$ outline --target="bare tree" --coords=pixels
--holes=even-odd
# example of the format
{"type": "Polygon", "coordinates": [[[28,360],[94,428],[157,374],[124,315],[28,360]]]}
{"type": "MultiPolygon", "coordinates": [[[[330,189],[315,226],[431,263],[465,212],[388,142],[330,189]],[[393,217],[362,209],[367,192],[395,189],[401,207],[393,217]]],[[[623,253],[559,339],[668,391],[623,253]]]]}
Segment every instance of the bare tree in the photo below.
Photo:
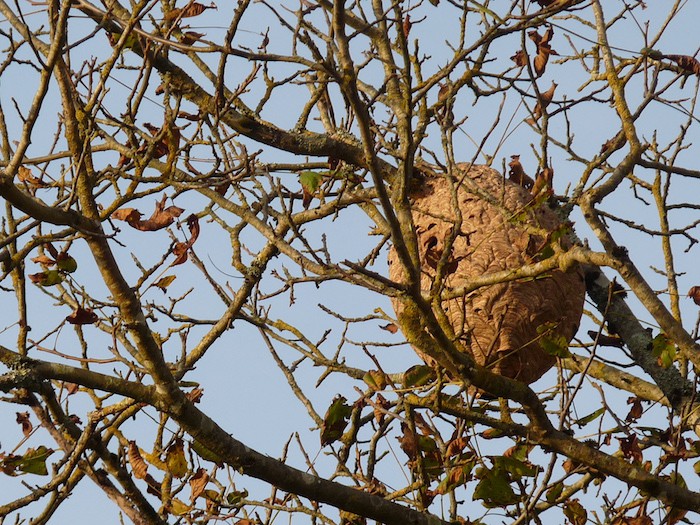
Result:
{"type": "Polygon", "coordinates": [[[1,2],[1,195],[6,205],[0,235],[4,319],[0,352],[5,424],[0,452],[4,488],[0,517],[38,524],[80,504],[79,487],[94,484],[131,523],[271,523],[280,517],[312,523],[587,523],[636,524],[696,522],[700,507],[693,466],[699,451],[695,368],[700,362],[695,314],[700,288],[694,284],[698,190],[696,105],[700,64],[682,35],[692,34],[699,10],[690,3],[586,0],[291,2],[186,3],[67,0],[1,2]],[[260,451],[236,437],[236,405],[252,405],[258,414],[243,423],[254,430],[268,414],[256,398],[274,383],[287,386],[278,405],[298,404],[309,417],[297,424],[282,450],[260,451]],[[274,378],[260,371],[245,396],[235,389],[239,376],[265,353],[280,370],[274,378]],[[233,397],[223,410],[207,403],[215,391],[233,397]]]}

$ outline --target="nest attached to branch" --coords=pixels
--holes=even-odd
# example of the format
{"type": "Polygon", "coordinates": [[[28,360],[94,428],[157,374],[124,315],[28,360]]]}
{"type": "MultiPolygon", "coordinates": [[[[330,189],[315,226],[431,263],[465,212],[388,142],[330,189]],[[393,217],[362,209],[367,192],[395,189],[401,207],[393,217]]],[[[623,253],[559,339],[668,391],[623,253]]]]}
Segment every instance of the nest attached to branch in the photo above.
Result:
{"type": "MultiPolygon", "coordinates": [[[[424,294],[430,290],[447,241],[457,226],[458,232],[446,261],[443,295],[470,284],[473,279],[505,270],[514,270],[543,258],[551,251],[551,243],[558,242],[565,248],[570,244],[563,232],[566,226],[546,204],[537,204],[524,188],[503,178],[497,171],[485,166],[460,165],[459,181],[443,175],[429,176],[412,198],[414,222],[418,239],[422,273],[421,284],[424,294]],[[461,215],[461,224],[457,224],[454,203],[455,195],[461,215]]],[[[537,380],[556,363],[556,358],[552,349],[569,343],[577,331],[582,312],[585,290],[582,271],[575,267],[565,272],[558,270],[533,278],[488,285],[462,296],[443,300],[442,306],[458,340],[480,365],[488,367],[492,372],[529,384],[537,380]]],[[[392,246],[389,254],[390,278],[398,282],[405,280],[405,273],[392,246]]],[[[393,306],[398,315],[402,310],[401,299],[393,299],[393,306]]],[[[433,360],[417,351],[429,365],[433,360]]]]}

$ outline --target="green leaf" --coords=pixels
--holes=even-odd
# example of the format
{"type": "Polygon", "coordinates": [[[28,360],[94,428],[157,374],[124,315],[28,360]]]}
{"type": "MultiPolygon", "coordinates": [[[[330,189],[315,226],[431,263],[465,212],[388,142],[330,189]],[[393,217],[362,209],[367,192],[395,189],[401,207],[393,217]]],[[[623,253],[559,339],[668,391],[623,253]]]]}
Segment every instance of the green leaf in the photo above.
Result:
{"type": "Polygon", "coordinates": [[[313,171],[302,171],[299,176],[300,182],[303,189],[310,194],[314,194],[319,187],[322,180],[322,176],[320,173],[313,171]]]}
{"type": "Polygon", "coordinates": [[[42,445],[35,449],[31,448],[27,450],[23,456],[11,456],[5,459],[2,463],[2,468],[6,473],[14,475],[15,470],[38,475],[48,475],[48,470],[46,464],[46,459],[55,451],[42,445]]]}
{"type": "Polygon", "coordinates": [[[568,346],[568,342],[565,336],[555,333],[556,324],[552,323],[545,323],[537,328],[537,331],[540,336],[539,342],[542,349],[549,354],[556,357],[566,358],[571,356],[568,346]]]}
{"type": "Polygon", "coordinates": [[[580,427],[582,427],[595,420],[599,417],[605,412],[605,408],[601,407],[593,412],[573,422],[580,427]]]}
{"type": "Polygon", "coordinates": [[[376,370],[370,370],[363,376],[363,380],[371,389],[376,390],[383,390],[387,386],[388,382],[386,374],[380,371],[376,370]]]}
{"type": "Polygon", "coordinates": [[[403,385],[405,388],[425,386],[436,379],[435,371],[430,367],[426,365],[414,365],[404,372],[403,377],[403,385]]]}
{"type": "Polygon", "coordinates": [[[342,435],[344,430],[347,425],[347,420],[351,413],[352,409],[346,403],[346,398],[340,395],[337,395],[328,409],[325,416],[321,429],[321,445],[324,446],[337,441],[342,435]]]}
{"type": "Polygon", "coordinates": [[[244,499],[249,495],[247,490],[242,491],[232,491],[226,495],[226,500],[229,505],[234,506],[240,503],[244,499]]]}
{"type": "Polygon", "coordinates": [[[552,503],[556,502],[563,492],[564,486],[563,482],[559,482],[546,491],[546,500],[548,503],[552,503]]]}
{"type": "Polygon", "coordinates": [[[676,352],[676,347],[668,337],[664,333],[660,333],[652,340],[652,350],[654,355],[657,359],[659,365],[665,368],[671,367],[676,358],[677,350],[676,352]]]}
{"type": "Polygon", "coordinates": [[[491,458],[494,462],[494,470],[506,472],[510,475],[510,479],[514,480],[518,480],[524,477],[534,477],[537,472],[537,468],[530,464],[512,457],[498,456],[491,458]]]}
{"type": "Polygon", "coordinates": [[[176,439],[168,448],[166,452],[165,462],[166,462],[169,472],[174,476],[178,478],[183,478],[187,473],[189,466],[185,454],[183,441],[180,439],[176,439]]]}
{"type": "Polygon", "coordinates": [[[506,472],[498,470],[488,470],[482,472],[482,478],[476,487],[474,493],[474,498],[482,500],[485,507],[504,507],[515,503],[519,501],[520,497],[515,493],[510,485],[506,472]]]}
{"type": "Polygon", "coordinates": [[[195,441],[190,442],[190,449],[194,451],[197,455],[203,459],[214,463],[220,466],[224,465],[223,464],[223,459],[217,454],[206,447],[198,441],[194,440],[195,441]]]}
{"type": "Polygon", "coordinates": [[[71,256],[64,252],[60,252],[56,258],[57,268],[62,271],[68,273],[74,273],[77,269],[77,261],[71,256]]]}

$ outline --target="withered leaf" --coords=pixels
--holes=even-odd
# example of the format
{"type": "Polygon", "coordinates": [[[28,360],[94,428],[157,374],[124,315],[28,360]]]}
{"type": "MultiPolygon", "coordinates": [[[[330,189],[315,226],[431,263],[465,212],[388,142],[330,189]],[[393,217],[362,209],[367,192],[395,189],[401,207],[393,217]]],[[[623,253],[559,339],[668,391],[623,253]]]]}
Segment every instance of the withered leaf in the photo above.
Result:
{"type": "Polygon", "coordinates": [[[124,221],[131,225],[135,229],[140,222],[142,214],[137,210],[133,208],[123,208],[119,209],[112,213],[111,217],[115,219],[124,221]]]}
{"type": "Polygon", "coordinates": [[[633,422],[638,420],[642,416],[643,412],[642,400],[637,397],[631,397],[627,399],[627,404],[632,406],[628,414],[625,419],[626,422],[633,422]]]}
{"type": "Polygon", "coordinates": [[[147,474],[148,465],[141,456],[139,449],[135,441],[129,441],[128,454],[129,463],[131,466],[133,474],[136,479],[145,479],[147,474]]]}
{"type": "Polygon", "coordinates": [[[382,390],[386,387],[388,383],[388,379],[385,373],[378,370],[369,370],[363,377],[363,381],[371,388],[374,390],[382,390]]]}
{"type": "Polygon", "coordinates": [[[201,387],[196,387],[191,391],[186,394],[186,397],[193,403],[198,403],[203,395],[204,391],[201,387]]]}
{"type": "Polygon", "coordinates": [[[196,472],[190,479],[188,483],[189,483],[191,490],[191,502],[193,502],[203,493],[206,486],[209,480],[209,475],[205,469],[200,467],[196,472]]]}
{"type": "Polygon", "coordinates": [[[78,307],[73,313],[66,317],[66,321],[71,324],[78,325],[84,325],[93,324],[98,321],[98,317],[92,309],[78,307]]]}
{"type": "Polygon", "coordinates": [[[181,118],[190,121],[194,122],[198,122],[201,118],[202,117],[198,114],[194,114],[183,111],[179,111],[176,117],[181,118]]]}
{"type": "Polygon", "coordinates": [[[462,436],[451,440],[447,445],[446,454],[447,457],[451,457],[461,453],[466,447],[469,441],[467,437],[462,436]]]}
{"type": "Polygon", "coordinates": [[[154,283],[154,286],[158,287],[160,289],[164,292],[166,292],[167,287],[176,279],[176,275],[168,275],[163,277],[154,283]]]}
{"type": "Polygon", "coordinates": [[[643,460],[643,455],[638,443],[638,439],[636,434],[631,434],[630,436],[623,438],[617,438],[620,443],[620,450],[622,451],[624,458],[631,460],[634,463],[641,464],[643,460]]]}
{"type": "Polygon", "coordinates": [[[515,65],[519,67],[523,67],[527,65],[527,55],[523,49],[519,50],[512,56],[510,58],[515,64],[515,65]]]}
{"type": "Polygon", "coordinates": [[[21,425],[22,431],[24,436],[27,437],[30,435],[33,429],[33,426],[29,418],[29,412],[16,412],[16,422],[21,425]]]}
{"type": "Polygon", "coordinates": [[[403,22],[402,28],[403,32],[405,38],[408,38],[412,25],[409,14],[406,14],[404,19],[403,22]]]}
{"type": "Polygon", "coordinates": [[[564,508],[564,513],[567,518],[572,525],[585,525],[587,521],[587,512],[581,504],[578,499],[570,499],[565,503],[564,508]]]}
{"type": "Polygon", "coordinates": [[[119,220],[123,220],[136,229],[143,231],[154,231],[162,229],[173,223],[175,219],[183,213],[184,209],[174,206],[165,207],[167,196],[163,195],[162,199],[156,203],[155,210],[151,216],[145,220],[141,220],[142,215],[138,210],[130,208],[125,208],[117,210],[112,214],[112,218],[119,220]]]}
{"type": "Polygon", "coordinates": [[[200,228],[198,218],[195,214],[190,214],[186,220],[190,233],[190,239],[185,243],[179,242],[174,245],[172,250],[176,258],[172,264],[173,266],[182,264],[188,260],[188,253],[190,249],[196,241],[200,232],[200,228]]]}
{"type": "Polygon", "coordinates": [[[601,155],[609,152],[611,153],[620,149],[623,147],[626,141],[626,137],[622,131],[620,131],[612,138],[606,141],[602,146],[600,152],[601,155]]]}
{"type": "Polygon", "coordinates": [[[520,155],[512,155],[509,164],[509,179],[519,185],[526,189],[531,189],[535,182],[525,173],[520,161],[520,155]]]}
{"type": "Polygon", "coordinates": [[[403,422],[401,424],[402,435],[398,438],[400,447],[412,462],[417,458],[419,447],[417,434],[410,429],[409,425],[403,422]]]}
{"type": "Polygon", "coordinates": [[[24,166],[20,166],[17,171],[18,180],[35,189],[47,187],[48,185],[38,178],[33,175],[30,169],[29,169],[24,166]]]}
{"type": "Polygon", "coordinates": [[[56,264],[55,260],[43,254],[38,256],[31,259],[33,263],[34,262],[45,266],[52,266],[56,264]]]}
{"type": "Polygon", "coordinates": [[[188,251],[190,247],[189,243],[177,242],[173,247],[172,252],[176,257],[171,265],[174,266],[182,264],[188,260],[188,251]]]}
{"type": "Polygon", "coordinates": [[[68,395],[72,395],[78,392],[80,388],[78,384],[70,382],[63,382],[63,387],[68,395]]]}
{"type": "Polygon", "coordinates": [[[51,286],[59,284],[63,281],[63,277],[58,270],[49,270],[45,272],[41,272],[34,274],[29,274],[28,276],[32,282],[38,285],[43,286],[51,286]]]}
{"type": "Polygon", "coordinates": [[[380,394],[382,393],[377,393],[375,403],[374,413],[375,419],[380,425],[384,420],[386,413],[391,406],[389,401],[380,394]]]}
{"type": "Polygon", "coordinates": [[[533,61],[533,68],[537,77],[540,77],[545,71],[548,60],[550,55],[558,55],[558,53],[551,48],[550,43],[553,36],[553,27],[549,26],[541,37],[537,31],[532,31],[528,33],[529,38],[536,44],[536,55],[533,61]]]}
{"type": "Polygon", "coordinates": [[[382,326],[380,326],[380,328],[394,334],[398,332],[398,327],[397,325],[393,323],[389,323],[389,324],[382,326]]]}
{"type": "Polygon", "coordinates": [[[526,119],[526,123],[527,122],[533,125],[536,123],[543,114],[545,109],[549,104],[552,101],[557,85],[554,81],[551,86],[547,91],[540,93],[531,118],[526,119]]]}
{"type": "Polygon", "coordinates": [[[190,45],[200,40],[206,34],[192,31],[187,31],[189,32],[184,32],[181,38],[181,41],[183,44],[190,45]]]}
{"type": "Polygon", "coordinates": [[[169,21],[181,18],[192,17],[197,16],[203,12],[207,9],[216,9],[216,7],[213,3],[207,6],[197,2],[193,2],[183,8],[176,8],[172,10],[165,14],[164,18],[169,21]]]}
{"type": "Polygon", "coordinates": [[[533,187],[531,190],[531,194],[535,197],[541,193],[551,192],[553,187],[553,177],[554,173],[552,168],[546,167],[540,170],[536,176],[533,187]]]}
{"type": "Polygon", "coordinates": [[[663,57],[673,61],[678,65],[681,70],[688,74],[692,74],[700,76],[700,62],[692,56],[687,55],[669,54],[664,54],[663,57]]]}
{"type": "Polygon", "coordinates": [[[166,452],[165,461],[168,467],[169,472],[174,476],[178,478],[183,478],[186,474],[188,469],[188,465],[184,450],[184,444],[182,439],[177,438],[168,448],[166,452]]]}

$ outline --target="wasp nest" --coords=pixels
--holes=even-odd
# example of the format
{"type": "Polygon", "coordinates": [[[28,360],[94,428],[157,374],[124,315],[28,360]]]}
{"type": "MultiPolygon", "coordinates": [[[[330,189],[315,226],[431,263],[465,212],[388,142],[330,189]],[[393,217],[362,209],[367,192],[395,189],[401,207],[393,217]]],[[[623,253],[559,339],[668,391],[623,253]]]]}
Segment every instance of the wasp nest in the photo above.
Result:
{"type": "MultiPolygon", "coordinates": [[[[567,248],[563,223],[548,206],[535,204],[531,195],[524,188],[503,178],[500,173],[486,166],[460,165],[462,180],[451,180],[445,175],[428,177],[413,197],[413,218],[418,239],[422,273],[421,284],[424,294],[429,292],[446,243],[458,226],[451,253],[445,258],[443,296],[469,285],[473,279],[505,270],[513,270],[546,257],[555,241],[567,248]],[[461,224],[457,224],[454,204],[455,195],[461,215],[461,224]]],[[[478,364],[485,366],[495,373],[527,383],[533,383],[555,364],[552,347],[568,343],[576,333],[582,313],[585,287],[581,270],[576,267],[564,272],[556,270],[537,277],[484,286],[464,295],[443,300],[442,306],[457,338],[478,364]]],[[[389,254],[390,278],[399,282],[406,278],[395,251],[392,247],[389,254]]],[[[398,315],[402,308],[400,300],[396,299],[392,303],[398,315]]],[[[426,363],[432,360],[421,354],[426,363]]]]}

